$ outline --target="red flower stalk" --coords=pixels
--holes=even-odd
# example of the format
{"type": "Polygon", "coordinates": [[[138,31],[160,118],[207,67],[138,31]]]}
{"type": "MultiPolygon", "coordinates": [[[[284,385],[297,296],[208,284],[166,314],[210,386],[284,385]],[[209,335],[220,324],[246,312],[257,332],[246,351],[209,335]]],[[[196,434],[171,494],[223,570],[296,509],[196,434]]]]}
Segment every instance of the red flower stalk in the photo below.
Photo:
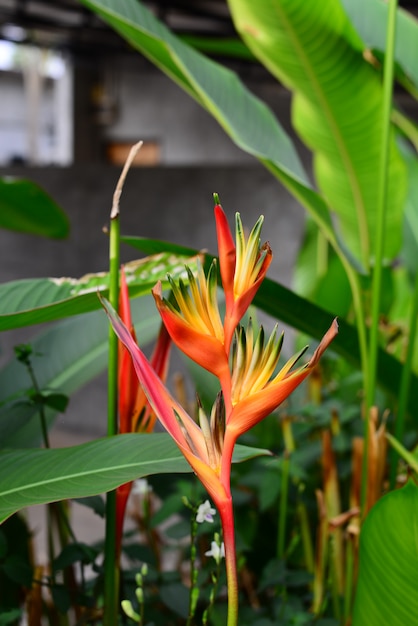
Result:
{"type": "MultiPolygon", "coordinates": [[[[149,404],[136,374],[135,368],[129,351],[122,342],[119,342],[118,369],[119,388],[118,401],[119,423],[119,433],[124,434],[134,432],[149,433],[153,431],[157,417],[149,404]]],[[[151,364],[161,379],[165,380],[167,373],[171,340],[164,324],[162,324],[154,351],[151,358],[151,364]]],[[[120,554],[123,526],[127,503],[132,487],[132,481],[118,487],[116,491],[116,537],[117,553],[120,554]]],[[[122,267],[119,303],[119,314],[125,325],[129,329],[132,339],[136,344],[136,336],[132,321],[128,290],[125,272],[122,267]]]]}

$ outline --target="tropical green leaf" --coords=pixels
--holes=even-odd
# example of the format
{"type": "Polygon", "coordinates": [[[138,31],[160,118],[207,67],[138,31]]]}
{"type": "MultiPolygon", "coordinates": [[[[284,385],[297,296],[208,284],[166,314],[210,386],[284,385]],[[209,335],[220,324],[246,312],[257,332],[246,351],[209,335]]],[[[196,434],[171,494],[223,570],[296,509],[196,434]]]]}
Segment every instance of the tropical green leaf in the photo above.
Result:
{"type": "MultiPolygon", "coordinates": [[[[97,440],[84,444],[68,448],[52,449],[9,450],[0,453],[0,522],[24,507],[65,499],[92,496],[111,490],[124,483],[146,475],[162,473],[184,473],[192,470],[170,436],[166,434],[127,434],[97,440]]],[[[237,446],[233,461],[238,462],[263,454],[271,454],[267,451],[243,446],[237,446]]]]}
{"type": "MultiPolygon", "coordinates": [[[[340,0],[351,21],[367,46],[381,52],[385,52],[388,8],[388,3],[381,0],[344,0],[340,0]]],[[[397,14],[396,31],[395,62],[403,71],[410,81],[412,81],[416,89],[418,89],[418,66],[416,60],[418,56],[418,22],[416,18],[401,8],[397,8],[397,14]]]]}
{"type": "Polygon", "coordinates": [[[418,610],[418,595],[416,591],[416,581],[418,577],[418,489],[413,481],[409,481],[405,487],[389,493],[379,500],[369,513],[362,528],[360,539],[360,557],[359,576],[353,616],[352,626],[401,626],[417,624],[418,610]]]}
{"type": "MultiPolygon", "coordinates": [[[[298,295],[284,286],[270,279],[265,279],[255,297],[253,304],[276,319],[280,319],[284,323],[316,339],[320,340],[330,324],[332,314],[321,307],[298,295]]],[[[355,367],[361,370],[361,363],[357,330],[353,325],[343,319],[339,319],[339,332],[333,341],[331,349],[344,358],[355,367]]],[[[403,364],[380,347],[378,354],[378,380],[380,385],[396,398],[399,390],[403,364]]],[[[131,237],[128,242],[138,249],[145,251],[171,250],[171,243],[162,241],[131,237]]],[[[411,413],[415,413],[418,402],[418,377],[413,375],[408,404],[408,408],[411,413]]],[[[206,263],[210,263],[214,257],[206,253],[206,263]]],[[[190,249],[190,254],[197,252],[190,249]]]]}
{"type": "MultiPolygon", "coordinates": [[[[58,391],[69,396],[89,382],[106,368],[109,330],[106,314],[101,310],[61,321],[40,334],[30,342],[33,349],[32,364],[40,389],[58,391]]],[[[0,439],[2,447],[24,447],[40,440],[40,427],[38,410],[28,399],[25,394],[31,384],[24,366],[14,359],[0,370],[0,439]]],[[[131,301],[132,317],[141,347],[156,337],[160,323],[160,318],[156,311],[154,300],[150,295],[131,301]]],[[[47,418],[50,423],[55,415],[54,411],[46,410],[47,418]]]]}
{"type": "Polygon", "coordinates": [[[36,184],[28,180],[14,177],[0,178],[0,228],[52,238],[66,238],[69,233],[69,220],[63,211],[52,199],[49,195],[36,184]]]}
{"type": "Polygon", "coordinates": [[[300,162],[291,140],[268,107],[249,92],[234,73],[205,57],[175,36],[138,1],[126,0],[79,0],[94,11],[133,46],[141,52],[180,86],[216,119],[229,136],[240,148],[259,159],[311,213],[333,245],[337,245],[333,227],[327,204],[321,196],[313,190],[300,162]]]}
{"type": "MultiPolygon", "coordinates": [[[[108,273],[103,272],[96,274],[88,274],[79,279],[65,277],[61,278],[26,279],[0,284],[0,331],[59,319],[65,317],[90,311],[101,308],[97,293],[99,291],[106,296],[108,292],[108,273]]],[[[186,258],[170,253],[162,253],[151,257],[127,263],[125,268],[130,294],[134,297],[148,293],[158,280],[162,281],[164,287],[169,287],[166,279],[167,273],[177,277],[181,277],[187,282],[187,274],[184,268],[186,258]]],[[[187,256],[187,264],[195,266],[196,261],[187,256]]]]}
{"type": "MultiPolygon", "coordinates": [[[[343,241],[367,270],[375,247],[378,183],[380,172],[382,87],[379,76],[363,57],[363,44],[349,21],[339,0],[323,0],[319,2],[307,2],[303,0],[261,0],[255,4],[252,0],[228,0],[236,28],[249,48],[273,75],[293,92],[293,124],[302,139],[313,150],[315,178],[329,205],[338,215],[343,241]]],[[[390,163],[386,223],[385,256],[391,259],[398,253],[401,243],[402,211],[406,190],[406,173],[404,164],[393,138],[390,149],[390,163]]]]}

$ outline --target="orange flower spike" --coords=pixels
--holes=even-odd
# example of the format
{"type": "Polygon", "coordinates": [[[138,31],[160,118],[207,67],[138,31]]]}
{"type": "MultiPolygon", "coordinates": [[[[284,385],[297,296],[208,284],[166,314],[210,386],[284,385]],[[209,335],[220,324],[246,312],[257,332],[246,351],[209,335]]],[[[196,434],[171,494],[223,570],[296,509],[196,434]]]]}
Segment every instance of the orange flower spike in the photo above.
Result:
{"type": "Polygon", "coordinates": [[[237,344],[233,354],[232,375],[232,410],[227,417],[224,443],[223,470],[228,474],[228,465],[231,461],[233,449],[237,438],[275,410],[299,385],[309,374],[318,362],[321,356],[338,333],[338,324],[335,318],[311,358],[306,364],[293,371],[292,368],[306,351],[307,347],[291,358],[284,366],[277,375],[271,378],[279,358],[283,335],[277,343],[275,340],[276,328],[272,333],[264,349],[264,333],[261,329],[254,343],[251,323],[246,335],[241,327],[237,332],[237,344]]]}
{"type": "Polygon", "coordinates": [[[235,246],[224,211],[218,201],[218,197],[215,193],[215,216],[217,235],[221,277],[226,299],[226,313],[224,322],[225,350],[228,355],[235,329],[250,305],[260,285],[264,278],[272,260],[272,252],[268,243],[260,247],[260,235],[264,217],[259,217],[246,242],[243,227],[239,213],[236,213],[236,244],[235,246]]]}

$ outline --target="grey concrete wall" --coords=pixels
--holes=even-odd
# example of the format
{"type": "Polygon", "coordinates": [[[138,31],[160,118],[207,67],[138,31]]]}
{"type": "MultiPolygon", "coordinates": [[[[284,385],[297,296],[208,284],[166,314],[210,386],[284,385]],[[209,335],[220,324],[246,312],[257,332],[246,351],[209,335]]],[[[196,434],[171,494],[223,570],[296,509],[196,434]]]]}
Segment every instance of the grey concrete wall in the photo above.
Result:
{"type": "MultiPolygon", "coordinates": [[[[263,239],[269,240],[275,259],[268,275],[290,286],[293,266],[303,229],[303,211],[271,175],[259,165],[250,166],[178,167],[147,169],[137,168],[130,171],[121,200],[121,223],[123,233],[167,240],[216,252],[216,245],[212,193],[218,192],[232,226],[235,212],[240,211],[245,226],[250,228],[261,213],[265,216],[263,239]]],[[[66,241],[51,241],[29,235],[0,231],[0,282],[27,277],[60,276],[78,277],[86,273],[106,270],[108,263],[108,240],[101,228],[107,223],[115,184],[121,171],[117,168],[91,165],[68,168],[52,168],[0,170],[0,175],[9,174],[24,175],[41,184],[67,212],[71,223],[71,235],[66,241]]],[[[106,379],[103,377],[75,395],[66,414],[59,423],[66,429],[101,434],[105,432],[106,397],[106,379]]],[[[0,344],[3,362],[12,355],[14,345],[23,341],[42,329],[36,328],[0,333],[0,344]]],[[[126,248],[122,252],[122,261],[138,258],[136,250],[126,248]]]]}
{"type": "MultiPolygon", "coordinates": [[[[149,65],[139,57],[119,57],[113,60],[107,65],[103,80],[114,103],[116,113],[114,121],[103,129],[103,140],[129,141],[133,143],[139,139],[157,141],[161,147],[161,163],[165,165],[185,165],[252,164],[254,159],[236,146],[213,117],[195,102],[187,93],[161,72],[156,72],[154,67],[149,65]]],[[[286,129],[290,131],[290,94],[281,86],[272,80],[257,80],[249,73],[244,79],[248,89],[272,108],[286,129]]]]}

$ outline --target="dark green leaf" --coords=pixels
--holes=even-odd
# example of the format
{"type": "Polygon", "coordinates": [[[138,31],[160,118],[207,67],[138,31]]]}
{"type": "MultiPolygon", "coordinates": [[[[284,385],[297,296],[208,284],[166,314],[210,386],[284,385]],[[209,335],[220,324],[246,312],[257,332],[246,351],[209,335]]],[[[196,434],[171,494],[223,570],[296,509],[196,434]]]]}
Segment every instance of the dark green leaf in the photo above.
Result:
{"type": "Polygon", "coordinates": [[[53,570],[55,573],[66,568],[75,563],[80,562],[86,565],[91,564],[95,560],[99,553],[99,551],[88,545],[80,542],[77,542],[66,545],[59,555],[54,559],[53,566],[53,570]]]}
{"type": "Polygon", "coordinates": [[[11,177],[6,178],[0,178],[0,228],[53,238],[66,238],[69,233],[69,221],[62,209],[55,203],[49,195],[36,184],[28,180],[11,177]]]}
{"type": "Polygon", "coordinates": [[[1,566],[6,575],[13,581],[25,587],[30,587],[32,582],[32,569],[27,561],[20,555],[13,554],[5,559],[1,566]]]}
{"type": "Polygon", "coordinates": [[[90,509],[100,517],[103,518],[105,517],[105,504],[104,500],[101,496],[97,495],[98,496],[93,496],[82,498],[75,498],[74,501],[75,502],[90,509]]]}

